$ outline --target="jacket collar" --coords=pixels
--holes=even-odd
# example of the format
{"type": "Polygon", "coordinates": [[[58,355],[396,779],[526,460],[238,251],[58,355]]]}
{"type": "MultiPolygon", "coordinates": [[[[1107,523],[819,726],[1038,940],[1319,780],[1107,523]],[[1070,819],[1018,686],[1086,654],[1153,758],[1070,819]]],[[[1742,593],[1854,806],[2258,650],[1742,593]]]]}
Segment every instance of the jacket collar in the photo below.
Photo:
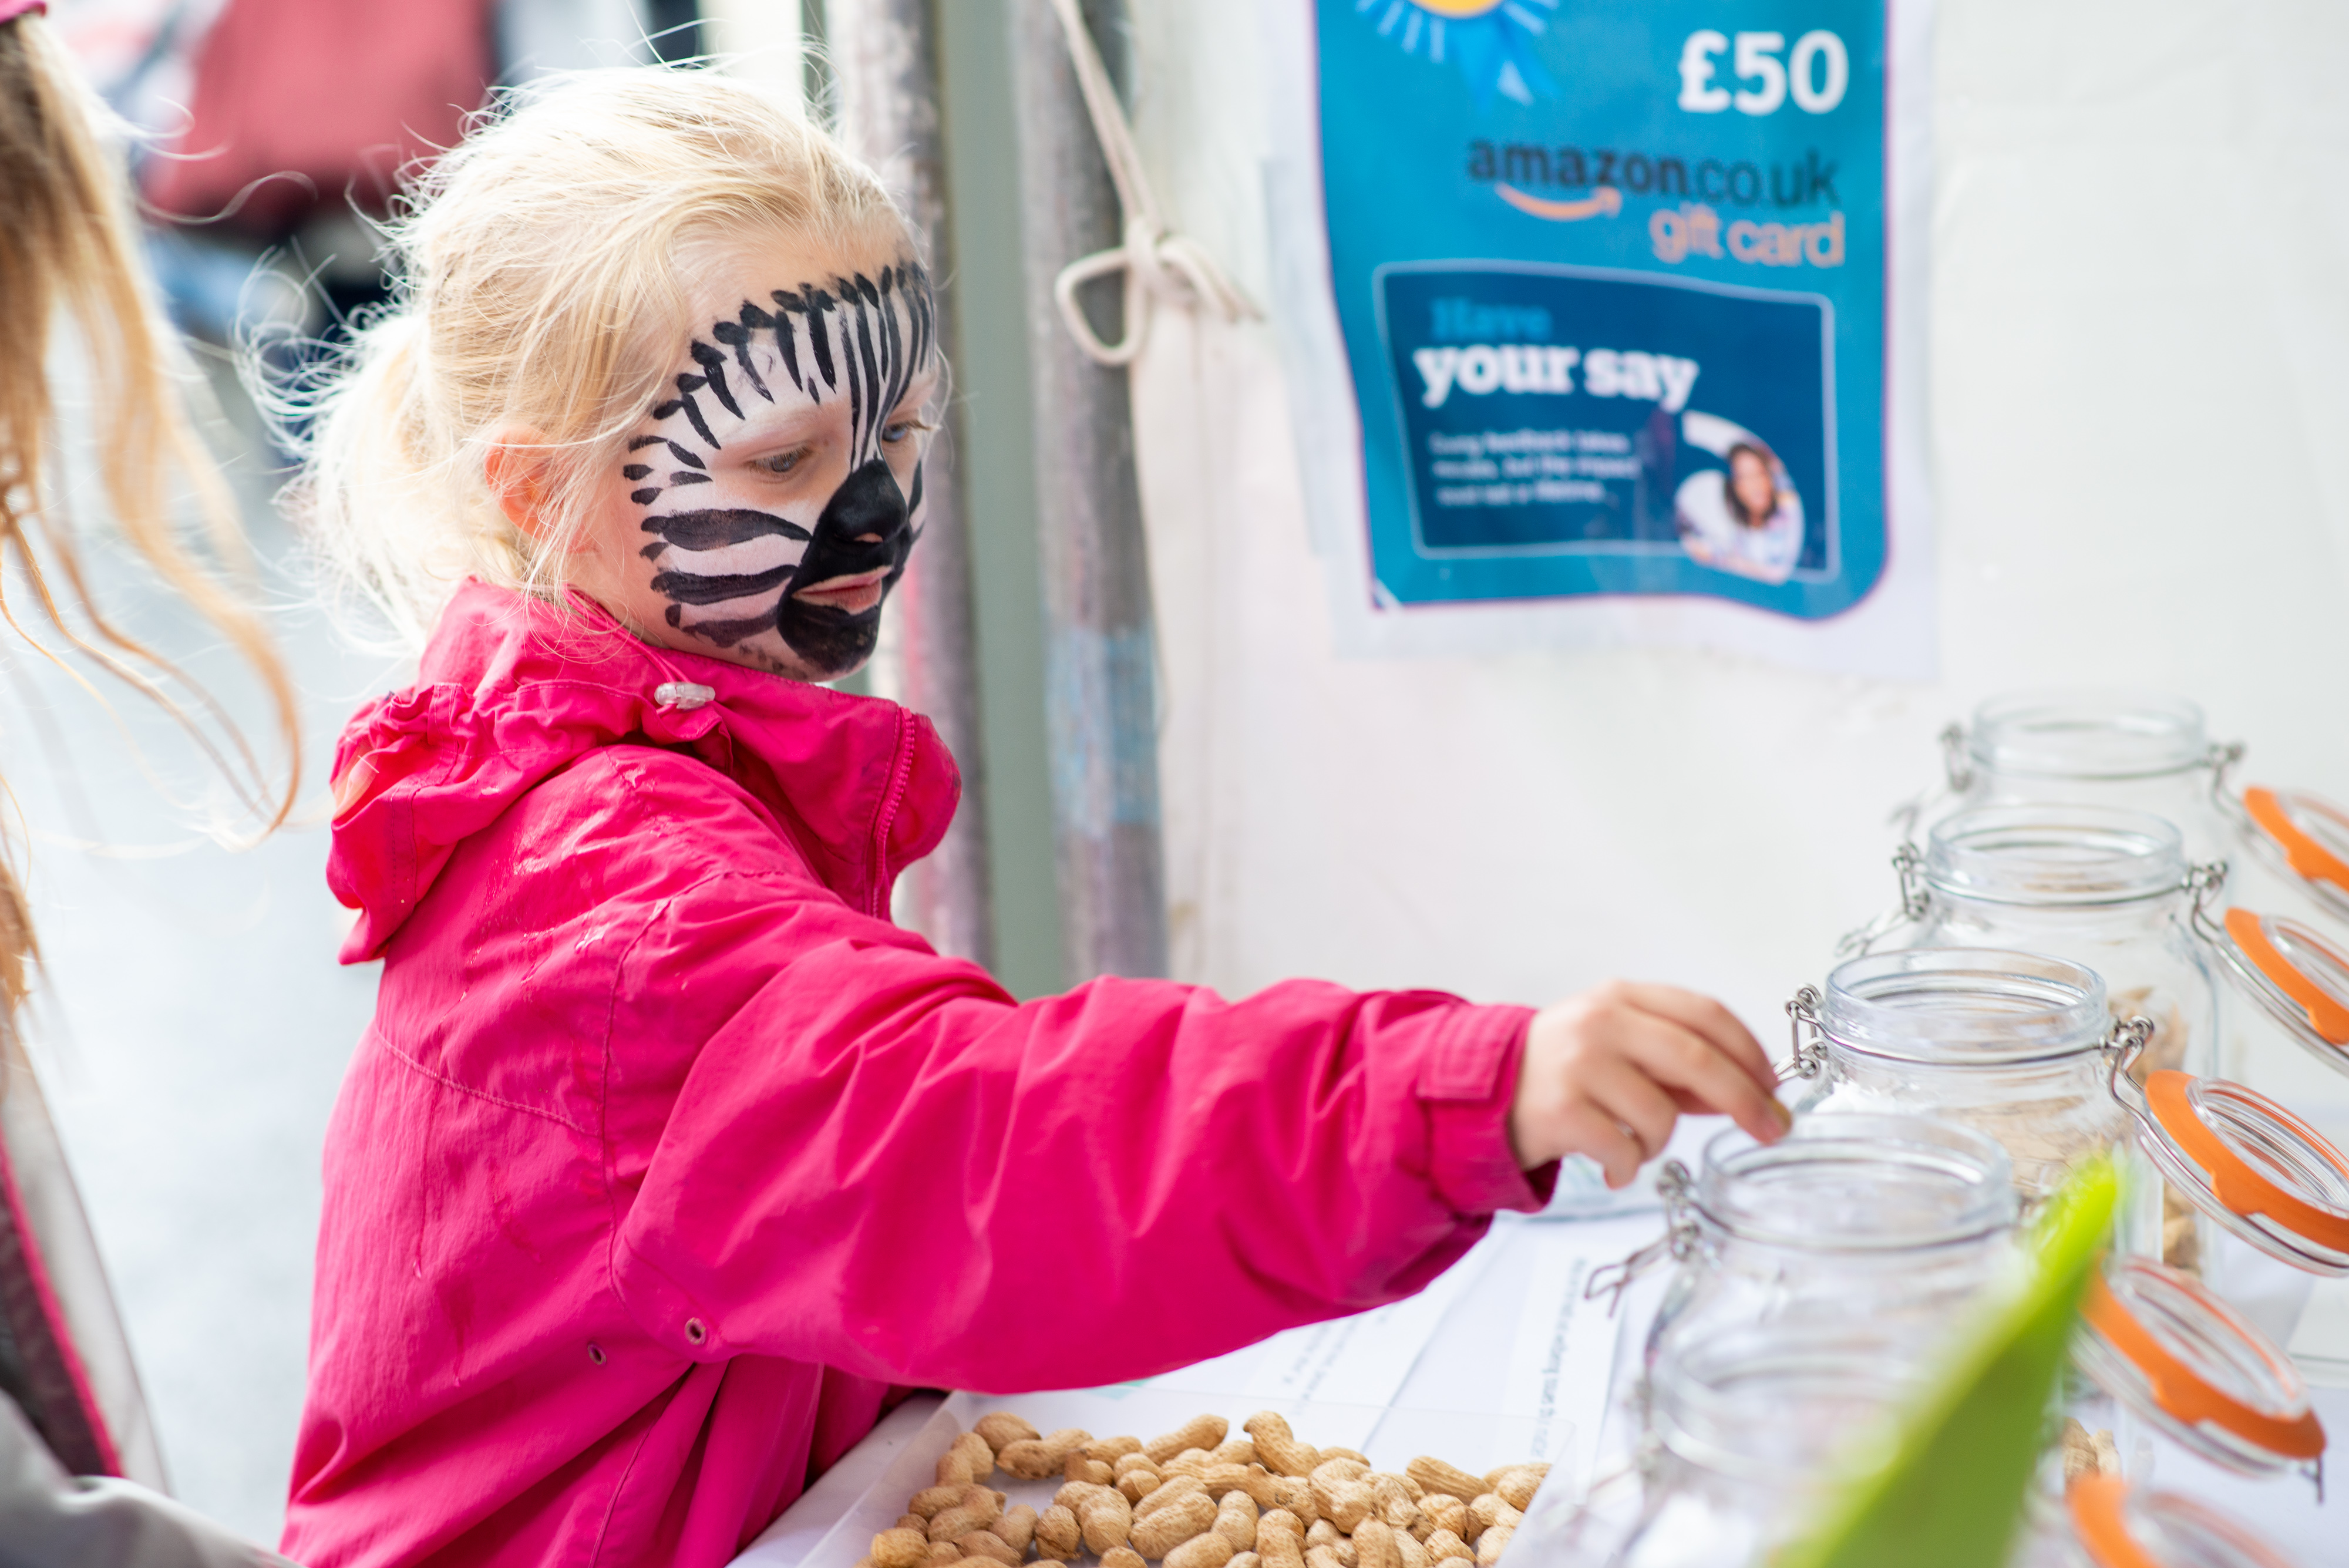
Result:
{"type": "Polygon", "coordinates": [[[337,748],[330,887],[361,915],[342,952],[346,963],[374,959],[429,889],[457,846],[545,779],[595,749],[624,742],[687,751],[733,780],[762,805],[823,881],[853,907],[884,919],[895,877],[942,839],[960,795],[955,763],[926,719],[884,700],[863,697],[642,642],[594,601],[574,592],[555,602],[469,580],[440,616],[414,685],[367,705],[349,723],[337,748]]]}

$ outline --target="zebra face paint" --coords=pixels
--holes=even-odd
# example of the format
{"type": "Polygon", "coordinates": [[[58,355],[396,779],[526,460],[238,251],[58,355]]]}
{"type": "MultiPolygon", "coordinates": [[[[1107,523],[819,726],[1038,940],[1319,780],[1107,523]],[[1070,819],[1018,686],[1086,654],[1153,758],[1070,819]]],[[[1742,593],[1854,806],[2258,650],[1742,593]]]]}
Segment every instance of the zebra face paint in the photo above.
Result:
{"type": "Polygon", "coordinates": [[[937,385],[934,311],[928,281],[917,263],[901,257],[881,266],[748,296],[690,344],[685,361],[629,444],[618,477],[636,521],[637,567],[628,587],[641,626],[657,618],[668,633],[657,639],[803,679],[829,680],[854,670],[874,650],[883,603],[902,575],[922,524],[922,405],[937,385]]]}

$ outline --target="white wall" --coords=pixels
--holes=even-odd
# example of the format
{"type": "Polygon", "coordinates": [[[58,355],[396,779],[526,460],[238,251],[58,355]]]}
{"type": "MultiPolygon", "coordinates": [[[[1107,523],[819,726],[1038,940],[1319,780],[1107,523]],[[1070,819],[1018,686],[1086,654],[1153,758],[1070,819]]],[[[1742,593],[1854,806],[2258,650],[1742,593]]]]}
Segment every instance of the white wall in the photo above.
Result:
{"type": "MultiPolygon", "coordinates": [[[[2349,409],[2349,220],[2330,192],[2349,142],[2349,99],[2333,80],[2349,48],[2349,6],[1945,0],[1937,25],[1930,418],[1943,674],[1932,685],[1818,677],[1702,651],[1527,652],[1496,659],[1336,659],[1319,561],[1310,554],[1271,327],[1168,332],[1137,392],[1164,643],[1168,845],[1180,972],[1240,992],[1293,972],[1537,1002],[1618,972],[1681,981],[1721,992],[1775,1045],[1785,996],[1821,972],[1833,938],[1890,899],[1886,809],[1932,777],[1935,730],[1984,696],[2015,685],[2127,682],[2177,690],[2204,703],[2219,733],[2251,741],[2252,774],[2349,795],[2349,731],[2342,726],[2349,466],[2334,449],[2349,409]]],[[[1255,0],[1135,0],[1138,129],[1166,207],[1266,303],[1266,93],[1255,0]]]]}

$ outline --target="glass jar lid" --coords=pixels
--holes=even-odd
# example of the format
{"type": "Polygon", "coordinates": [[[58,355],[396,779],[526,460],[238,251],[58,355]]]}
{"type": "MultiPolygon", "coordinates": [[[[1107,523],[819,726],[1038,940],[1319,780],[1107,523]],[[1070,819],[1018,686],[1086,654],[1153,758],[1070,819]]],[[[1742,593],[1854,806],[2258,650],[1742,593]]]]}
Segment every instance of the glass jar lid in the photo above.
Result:
{"type": "Polygon", "coordinates": [[[2084,966],[2049,956],[1988,949],[1925,948],[1854,959],[1830,971],[1816,1025],[1832,1044],[1866,1054],[1934,1065],[2002,1065],[2072,1055],[2101,1047],[2111,1027],[2103,980],[2084,966]]]}
{"type": "Polygon", "coordinates": [[[2305,1049],[2336,1070],[2349,1074],[2349,956],[2308,926],[2289,919],[2233,908],[2225,912],[2221,925],[2215,927],[2197,909],[2194,929],[2215,951],[2231,981],[2305,1049]]]}
{"type": "Polygon", "coordinates": [[[1844,1251],[1892,1251],[1927,1249],[1962,1242],[2008,1230],[2016,1222],[2018,1209],[2008,1157],[1997,1141],[1971,1128],[1920,1116],[1840,1114],[1804,1116],[1779,1142],[1764,1146],[1741,1131],[1724,1131],[1707,1141],[1692,1205],[1705,1221],[1738,1239],[1772,1246],[1844,1251]]]}
{"type": "Polygon", "coordinates": [[[2317,899],[2336,913],[2349,916],[2349,812],[2311,793],[2253,786],[2245,789],[2240,799],[2248,826],[2240,824],[2255,852],[2299,879],[2317,899]]]}
{"type": "Polygon", "coordinates": [[[1976,711],[1966,740],[1970,758],[1976,766],[2000,774],[2054,779],[2114,781],[2159,776],[2204,764],[2210,758],[2201,709],[2185,699],[2151,692],[2080,690],[2013,693],[1984,702],[1976,711]]]}
{"type": "Polygon", "coordinates": [[[2287,1558],[2241,1523],[2179,1493],[2134,1489],[2118,1477],[2088,1474],[2075,1480],[2066,1492],[2065,1505],[2075,1537],[2096,1568],[2292,1568],[2287,1558]]]}
{"type": "Polygon", "coordinates": [[[2094,908],[2184,892],[2188,866],[2179,831],[2171,823],[2152,815],[2098,806],[2034,804],[1974,808],[1948,816],[1931,829],[1923,865],[1924,882],[1931,891],[1951,898],[2013,906],[2094,908]]]}
{"type": "Polygon", "coordinates": [[[2127,1073],[2134,1048],[2114,1063],[2110,1087],[2138,1125],[2140,1146],[2174,1189],[2222,1226],[2270,1257],[2331,1278],[2349,1276],[2349,1158],[2313,1127],[2269,1097],[2240,1085],[2166,1070],[2151,1073],[2139,1090],[2127,1073]]]}
{"type": "Polygon", "coordinates": [[[2188,1275],[2146,1258],[2116,1255],[2101,1273],[2092,1274],[2081,1305],[2085,1327],[2075,1355],[2091,1379],[2142,1418],[2193,1452],[2237,1473],[2258,1476],[2318,1459],[2327,1441],[2302,1376],[2287,1355],[2237,1312],[2188,1275]]]}

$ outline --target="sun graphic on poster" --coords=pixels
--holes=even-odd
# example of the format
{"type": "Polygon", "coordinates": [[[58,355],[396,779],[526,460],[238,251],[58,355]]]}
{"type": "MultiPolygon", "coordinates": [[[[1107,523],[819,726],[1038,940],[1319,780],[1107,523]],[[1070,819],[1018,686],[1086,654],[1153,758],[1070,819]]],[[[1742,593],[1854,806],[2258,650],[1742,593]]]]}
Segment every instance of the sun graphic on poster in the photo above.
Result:
{"type": "Polygon", "coordinates": [[[1522,104],[1532,104],[1537,94],[1557,96],[1559,87],[1534,57],[1530,41],[1548,31],[1547,13],[1555,12],[1560,0],[1356,0],[1357,13],[1374,16],[1378,34],[1394,39],[1406,54],[1423,54],[1433,63],[1455,65],[1467,79],[1481,109],[1497,93],[1522,104]]]}

